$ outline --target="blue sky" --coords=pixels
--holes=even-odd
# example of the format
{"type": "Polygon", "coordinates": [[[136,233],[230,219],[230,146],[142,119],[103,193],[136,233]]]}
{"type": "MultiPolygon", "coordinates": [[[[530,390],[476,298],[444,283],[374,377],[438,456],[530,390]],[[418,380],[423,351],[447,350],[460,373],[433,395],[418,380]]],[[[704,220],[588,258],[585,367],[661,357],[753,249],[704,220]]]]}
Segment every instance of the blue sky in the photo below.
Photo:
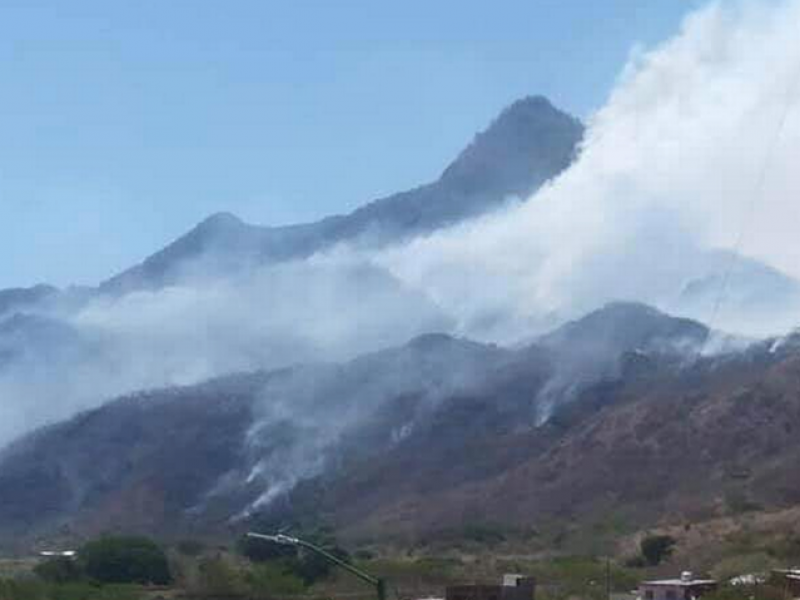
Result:
{"type": "Polygon", "coordinates": [[[254,223],[279,224],[307,220],[351,209],[374,198],[429,181],[506,105],[526,94],[544,94],[561,107],[583,118],[603,102],[634,44],[653,44],[676,31],[683,15],[701,2],[690,0],[536,0],[481,2],[415,0],[326,2],[251,0],[219,2],[193,0],[71,1],[4,0],[0,12],[0,288],[40,282],[94,284],[155,251],[212,212],[229,210],[254,223]]]}

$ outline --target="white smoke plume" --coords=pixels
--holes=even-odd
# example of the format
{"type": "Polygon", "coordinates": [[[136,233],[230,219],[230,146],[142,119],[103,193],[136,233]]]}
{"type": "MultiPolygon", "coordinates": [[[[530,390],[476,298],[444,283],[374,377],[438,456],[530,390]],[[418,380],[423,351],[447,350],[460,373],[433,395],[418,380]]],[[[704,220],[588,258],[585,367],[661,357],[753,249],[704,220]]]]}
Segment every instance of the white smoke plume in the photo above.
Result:
{"type": "MultiPolygon", "coordinates": [[[[77,343],[65,332],[64,348],[43,362],[35,339],[7,354],[0,347],[0,444],[25,430],[138,388],[189,383],[231,371],[270,368],[299,362],[346,359],[362,352],[402,343],[421,332],[446,331],[498,342],[517,342],[614,299],[637,300],[709,320],[727,267],[753,266],[747,261],[732,262],[718,249],[733,249],[800,278],[800,250],[795,231],[800,219],[800,171],[795,167],[800,151],[800,0],[769,2],[716,3],[688,17],[676,37],[655,48],[634,52],[607,104],[591,118],[580,157],[571,168],[529,200],[491,215],[373,255],[346,247],[303,261],[258,269],[248,276],[197,280],[155,292],[135,292],[118,299],[96,299],[78,309],[55,315],[73,331],[77,343]],[[703,293],[687,302],[685,291],[697,289],[708,283],[703,293]]],[[[781,310],[745,319],[735,310],[721,310],[715,326],[739,333],[762,334],[800,324],[800,312],[782,304],[781,310]]],[[[758,297],[764,286],[756,282],[753,293],[758,297]]]]}
{"type": "Polygon", "coordinates": [[[237,277],[200,280],[155,291],[137,291],[121,297],[98,297],[75,311],[58,312],[0,322],[0,329],[15,327],[0,338],[0,445],[25,431],[98,404],[113,397],[143,389],[190,384],[227,373],[277,368],[300,363],[343,360],[374,349],[401,344],[422,333],[452,329],[451,321],[421,295],[406,290],[384,272],[365,264],[342,261],[332,264],[313,259],[263,268],[237,277]]]}
{"type": "MultiPolygon", "coordinates": [[[[800,247],[795,229],[800,221],[800,171],[795,167],[800,156],[800,2],[715,4],[687,17],[677,36],[652,50],[634,53],[607,103],[590,121],[580,159],[565,173],[521,206],[387,252],[378,260],[403,281],[425,293],[456,316],[464,334],[513,340],[614,299],[639,300],[681,313],[681,293],[692,280],[715,272],[718,276],[703,306],[693,308],[694,316],[711,319],[718,290],[725,309],[723,271],[742,267],[719,253],[706,254],[712,248],[734,249],[794,276],[800,276],[800,247]]],[[[745,323],[735,312],[722,310],[719,326],[747,334],[762,334],[800,323],[800,312],[790,311],[775,323],[767,313],[745,323]]]]}

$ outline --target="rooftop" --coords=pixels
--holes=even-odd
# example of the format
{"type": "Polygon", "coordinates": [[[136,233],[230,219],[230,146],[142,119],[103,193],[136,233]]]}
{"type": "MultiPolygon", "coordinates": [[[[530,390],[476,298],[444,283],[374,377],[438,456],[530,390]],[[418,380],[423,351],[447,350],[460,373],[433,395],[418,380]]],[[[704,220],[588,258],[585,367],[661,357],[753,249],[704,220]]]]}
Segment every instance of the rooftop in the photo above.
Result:
{"type": "Polygon", "coordinates": [[[679,578],[672,579],[656,580],[645,581],[640,584],[642,585],[655,586],[681,586],[685,587],[709,585],[715,585],[717,581],[709,579],[695,579],[691,571],[682,571],[679,578]]]}
{"type": "Polygon", "coordinates": [[[713,585],[717,583],[717,581],[712,579],[691,579],[675,578],[673,579],[653,580],[641,582],[641,585],[656,586],[682,586],[687,587],[701,585],[713,585]]]}

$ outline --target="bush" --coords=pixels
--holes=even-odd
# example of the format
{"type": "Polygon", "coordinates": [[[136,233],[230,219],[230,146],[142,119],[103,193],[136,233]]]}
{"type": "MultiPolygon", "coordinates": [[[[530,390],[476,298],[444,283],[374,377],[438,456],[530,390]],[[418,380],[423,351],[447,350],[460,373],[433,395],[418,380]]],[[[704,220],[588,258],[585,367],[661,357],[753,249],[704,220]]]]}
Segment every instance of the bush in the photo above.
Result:
{"type": "Polygon", "coordinates": [[[368,561],[373,560],[377,557],[373,551],[366,549],[359,549],[354,552],[353,556],[356,560],[363,561],[368,561]]]}
{"type": "Polygon", "coordinates": [[[287,571],[278,564],[265,563],[254,566],[245,578],[250,595],[255,599],[270,598],[277,596],[302,594],[305,590],[305,582],[295,575],[287,571]]]}
{"type": "MultiPolygon", "coordinates": [[[[283,545],[261,539],[249,537],[242,537],[237,545],[240,553],[256,564],[275,564],[284,572],[292,575],[302,581],[309,586],[328,577],[336,567],[327,559],[308,549],[298,549],[293,546],[283,545]]],[[[349,555],[345,550],[338,546],[333,538],[324,534],[311,534],[306,539],[333,555],[343,560],[349,560],[349,555]]]]}
{"type": "Polygon", "coordinates": [[[627,558],[624,563],[626,567],[633,568],[643,568],[648,566],[647,561],[642,554],[627,558]]]}
{"type": "Polygon", "coordinates": [[[79,565],[89,578],[102,583],[168,584],[172,579],[170,573],[166,555],[156,543],[146,538],[138,537],[106,537],[85,544],[78,552],[79,565]]]}
{"type": "Polygon", "coordinates": [[[47,582],[56,583],[63,583],[77,581],[85,576],[76,561],[70,558],[62,557],[57,557],[45,561],[37,565],[34,569],[34,573],[41,579],[47,582]]]}
{"type": "Polygon", "coordinates": [[[704,599],[711,600],[751,600],[754,598],[761,600],[785,600],[785,591],[779,587],[760,584],[756,586],[752,585],[723,585],[713,592],[703,596],[704,599]]]}
{"type": "Polygon", "coordinates": [[[176,549],[179,553],[185,556],[193,557],[198,556],[205,550],[205,546],[202,542],[194,540],[183,540],[177,543],[176,549]]]}
{"type": "Polygon", "coordinates": [[[790,562],[797,561],[800,557],[800,537],[795,536],[790,534],[783,537],[771,544],[767,546],[766,551],[768,555],[780,560],[790,562]]]}
{"type": "Polygon", "coordinates": [[[654,566],[658,565],[672,554],[676,540],[670,536],[666,535],[656,535],[654,536],[649,536],[643,539],[640,544],[641,553],[648,566],[654,566]]]}
{"type": "Polygon", "coordinates": [[[0,580],[0,600],[137,600],[141,599],[141,593],[134,588],[127,586],[100,586],[85,582],[51,583],[34,580],[0,580]]]}
{"type": "Polygon", "coordinates": [[[130,587],[120,585],[102,586],[98,586],[87,583],[70,582],[66,584],[53,586],[46,596],[48,600],[137,600],[141,597],[141,593],[137,590],[130,587]]]}
{"type": "Polygon", "coordinates": [[[231,597],[243,595],[246,591],[244,581],[240,572],[221,558],[203,560],[198,566],[198,592],[208,596],[231,597]]]}
{"type": "Polygon", "coordinates": [[[247,536],[243,536],[237,543],[238,552],[254,563],[261,563],[282,559],[297,558],[297,551],[295,547],[280,544],[266,540],[247,536]]]}
{"type": "Polygon", "coordinates": [[[464,540],[491,546],[501,543],[506,540],[506,535],[504,529],[500,526],[488,523],[472,523],[464,527],[461,532],[464,540]]]}
{"type": "Polygon", "coordinates": [[[47,600],[45,585],[41,582],[35,581],[26,581],[10,579],[0,579],[0,599],[5,600],[47,600]]]}

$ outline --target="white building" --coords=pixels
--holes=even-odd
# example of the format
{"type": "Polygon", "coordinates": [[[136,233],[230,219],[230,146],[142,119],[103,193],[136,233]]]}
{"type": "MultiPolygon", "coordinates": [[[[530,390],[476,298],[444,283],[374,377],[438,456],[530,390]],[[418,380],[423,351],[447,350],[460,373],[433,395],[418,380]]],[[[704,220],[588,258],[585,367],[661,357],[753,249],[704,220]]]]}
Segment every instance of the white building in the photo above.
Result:
{"type": "Polygon", "coordinates": [[[691,572],[682,572],[680,578],[659,580],[644,581],[639,584],[639,600],[696,600],[706,593],[713,591],[717,588],[717,581],[709,579],[695,579],[691,572]]]}

